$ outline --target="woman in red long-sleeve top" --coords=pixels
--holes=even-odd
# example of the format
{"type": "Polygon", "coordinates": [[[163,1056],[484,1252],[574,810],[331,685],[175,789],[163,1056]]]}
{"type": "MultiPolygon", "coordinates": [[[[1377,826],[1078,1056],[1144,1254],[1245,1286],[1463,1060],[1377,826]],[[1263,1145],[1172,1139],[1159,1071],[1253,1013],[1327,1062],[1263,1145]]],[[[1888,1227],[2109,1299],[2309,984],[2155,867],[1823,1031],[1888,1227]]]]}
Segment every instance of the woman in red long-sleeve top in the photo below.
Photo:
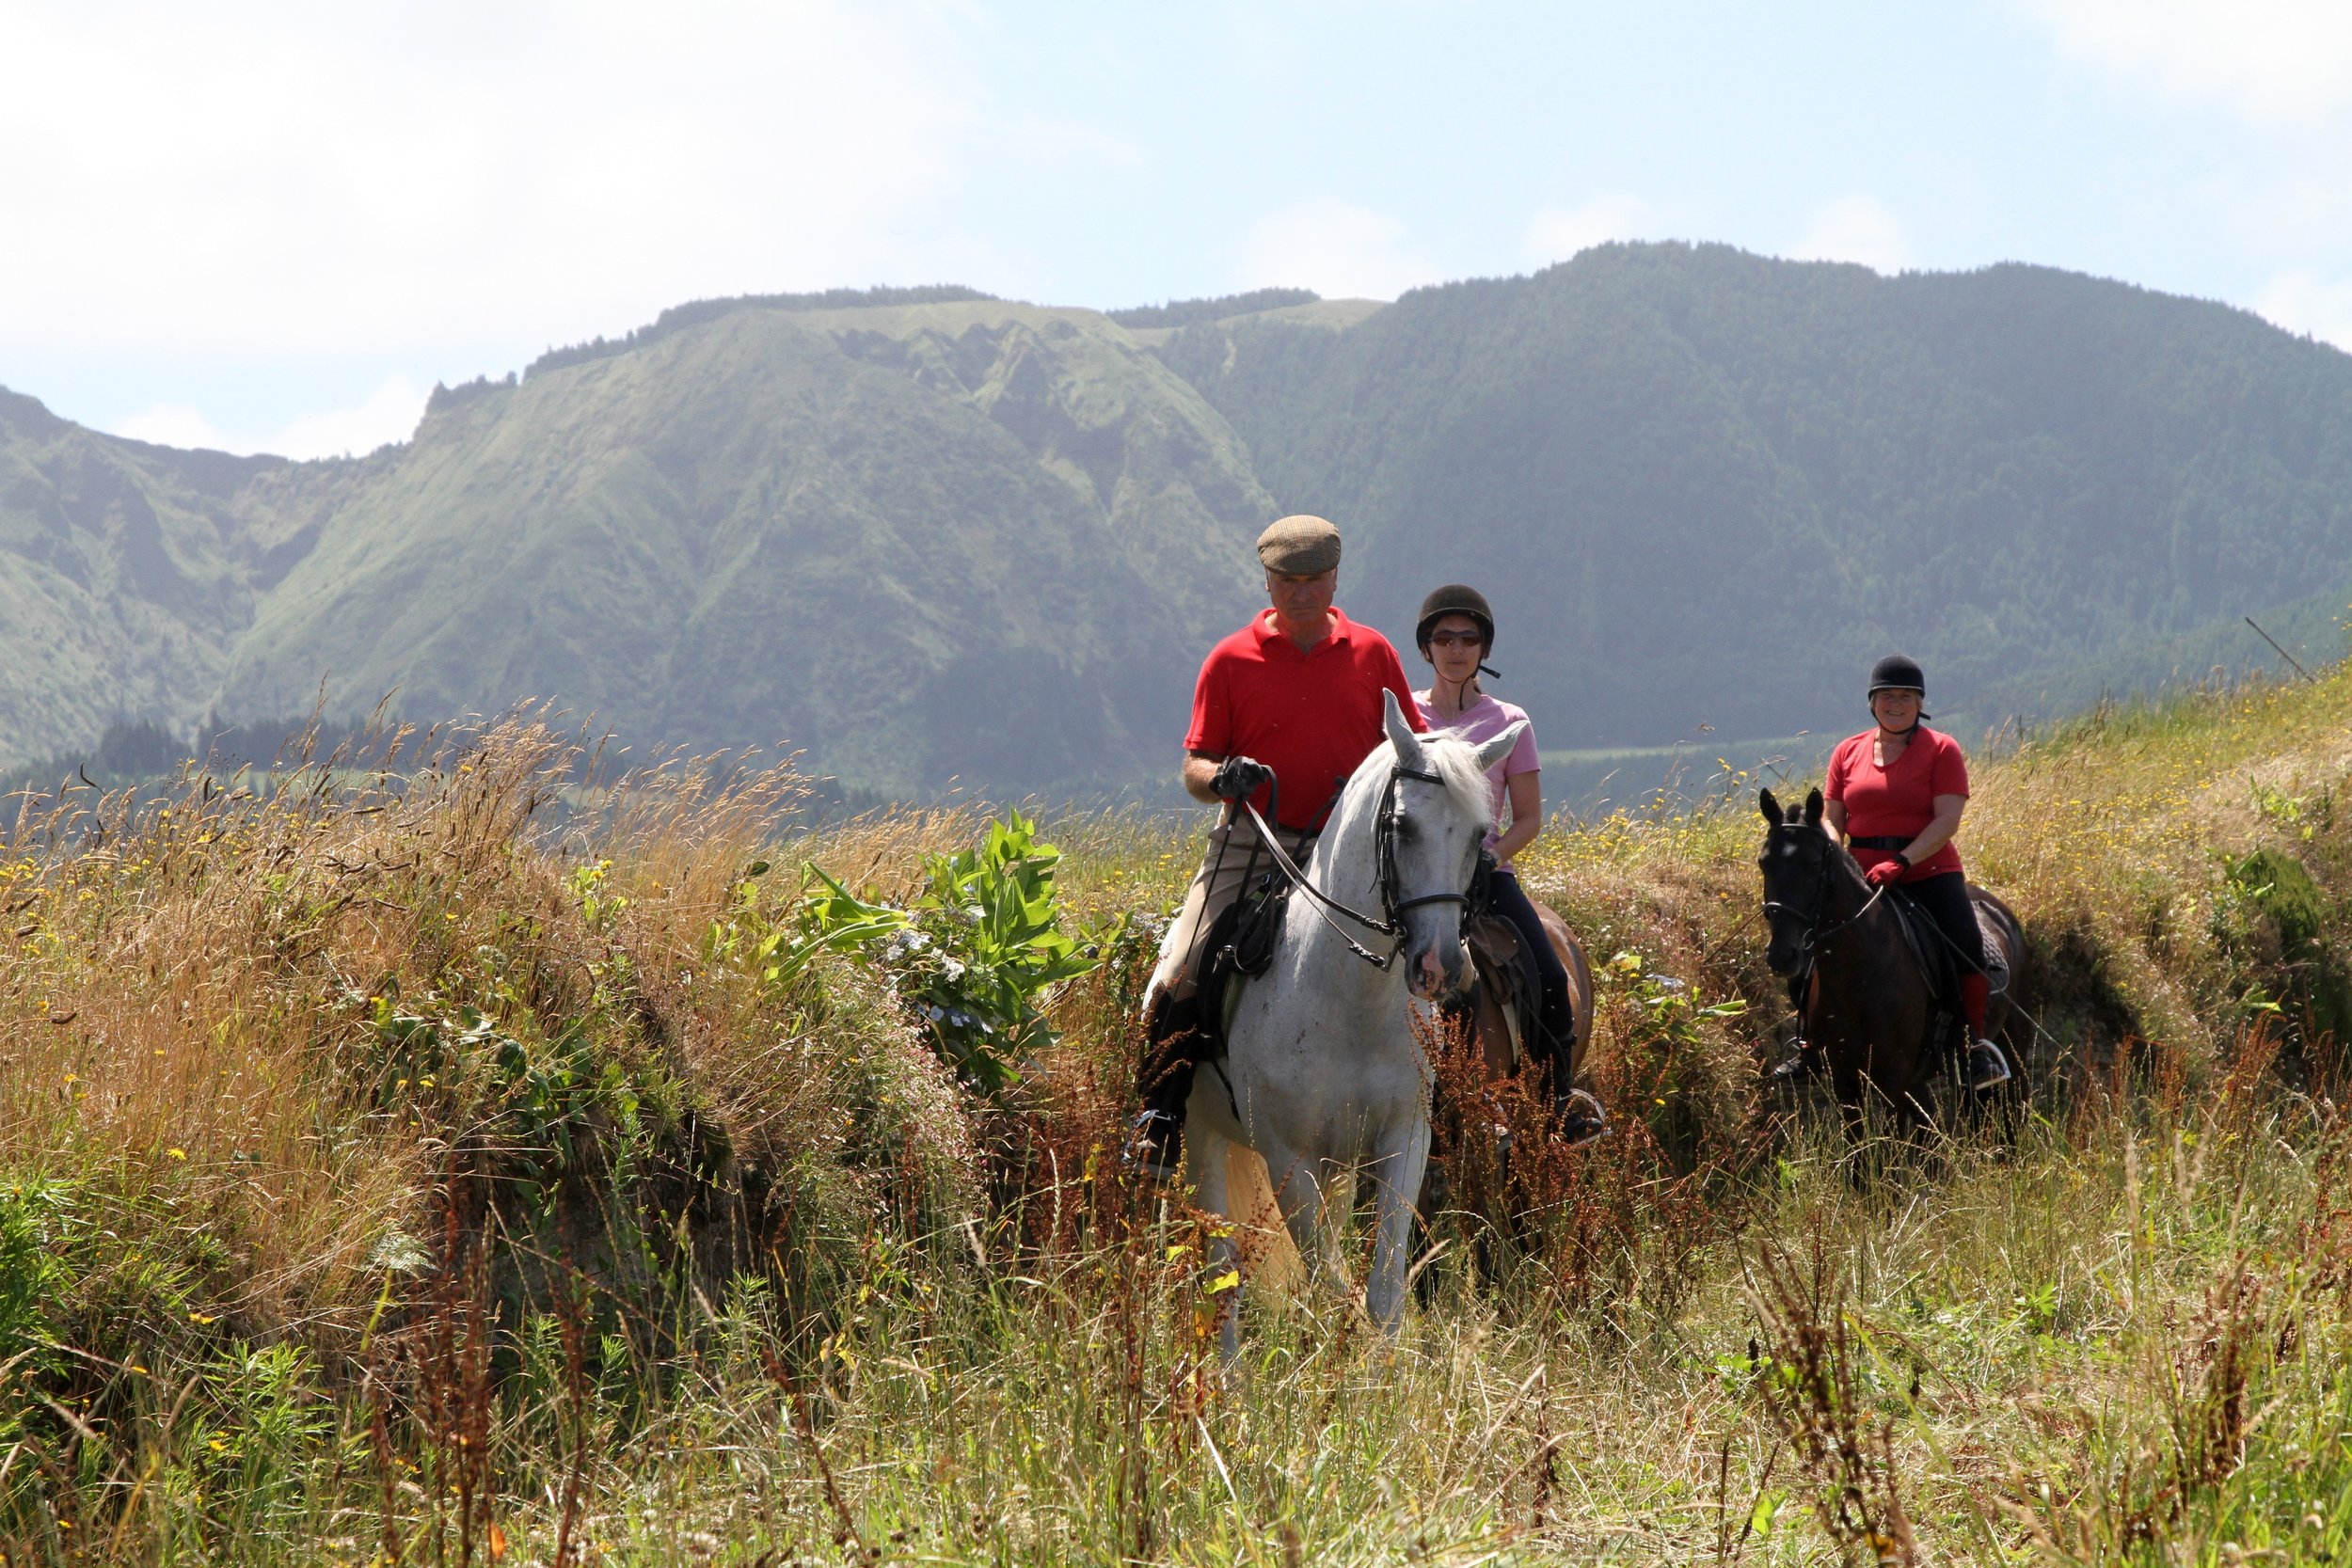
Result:
{"type": "Polygon", "coordinates": [[[1874,887],[1894,883],[1927,910],[1949,944],[1960,974],[1960,1002],[1970,1034],[1970,1070],[1975,1088],[1987,1089],[2010,1078],[2010,1069],[1998,1046],[1985,1037],[1989,990],[1980,931],[1954,839],[1970,794],[1965,761],[1956,740],[1923,724],[1924,676],[1917,663],[1903,656],[1889,656],[1872,668],[1868,695],[1876,727],[1842,741],[1831,756],[1824,786],[1824,820],[1844,841],[1874,887]]]}

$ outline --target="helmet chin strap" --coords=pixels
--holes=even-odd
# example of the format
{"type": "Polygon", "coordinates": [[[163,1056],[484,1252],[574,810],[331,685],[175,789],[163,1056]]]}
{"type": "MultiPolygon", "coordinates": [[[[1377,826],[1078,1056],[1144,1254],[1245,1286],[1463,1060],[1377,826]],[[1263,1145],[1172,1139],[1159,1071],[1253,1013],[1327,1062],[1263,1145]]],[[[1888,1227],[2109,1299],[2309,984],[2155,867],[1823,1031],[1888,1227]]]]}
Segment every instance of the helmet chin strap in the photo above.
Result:
{"type": "Polygon", "coordinates": [[[1888,728],[1878,717],[1874,705],[1876,690],[1870,693],[1871,708],[1874,722],[1880,734],[1886,736],[1907,738],[1914,736],[1922,723],[1932,717],[1924,711],[1924,693],[1921,694],[1921,711],[1916,713],[1911,724],[1905,729],[1899,731],[1888,728]]]}
{"type": "Polygon", "coordinates": [[[1433,679],[1438,686],[1453,685],[1455,689],[1453,701],[1457,708],[1465,705],[1470,688],[1476,683],[1478,673],[1485,668],[1483,664],[1458,681],[1450,681],[1440,673],[1433,673],[1433,679]]]}

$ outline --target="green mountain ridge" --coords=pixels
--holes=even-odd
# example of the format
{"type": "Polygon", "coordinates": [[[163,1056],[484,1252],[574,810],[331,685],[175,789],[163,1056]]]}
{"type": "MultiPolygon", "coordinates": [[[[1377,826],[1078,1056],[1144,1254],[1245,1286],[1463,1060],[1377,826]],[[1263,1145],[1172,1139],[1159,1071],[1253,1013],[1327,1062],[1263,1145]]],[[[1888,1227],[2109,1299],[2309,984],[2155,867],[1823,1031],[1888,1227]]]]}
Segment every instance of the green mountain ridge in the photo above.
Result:
{"type": "Polygon", "coordinates": [[[1645,748],[1704,734],[1841,733],[1858,720],[1858,671],[1891,646],[1928,662],[1937,712],[1986,726],[2164,684],[2278,666],[2238,618],[2249,611],[2302,654],[2332,657],[2352,565],[2352,358],[2226,308],[2033,266],[1883,277],[1859,267],[1769,261],[1718,245],[1607,245],[1534,276],[1420,288],[1385,306],[1280,290],[1106,313],[1000,300],[953,286],[694,301],[624,337],[548,352],[520,375],[438,388],[414,437],[360,459],[313,463],[177,451],[81,430],[16,393],[0,403],[0,765],[69,753],[118,721],[167,725],[375,705],[427,719],[550,699],[644,747],[786,745],[853,788],[917,795],[957,779],[989,790],[1119,787],[1168,774],[1200,654],[1262,601],[1248,541],[1279,512],[1322,511],[1347,532],[1341,602],[1405,644],[1421,593],[1440,579],[1480,582],[1498,605],[1500,692],[1532,708],[1549,750],[1645,748]]]}
{"type": "Polygon", "coordinates": [[[281,459],[185,451],[99,435],[58,418],[33,399],[0,389],[0,754],[14,760],[66,742],[92,739],[112,718],[190,717],[213,697],[235,640],[250,618],[257,585],[265,586],[279,562],[243,526],[238,499],[258,481],[291,467],[281,459]]]}
{"type": "Polygon", "coordinates": [[[807,748],[826,771],[881,788],[929,789],[960,775],[1010,786],[1128,778],[1147,768],[1152,736],[1131,718],[1181,699],[1186,650],[1248,612],[1247,542],[1269,506],[1237,444],[1183,383],[1091,313],[977,302],[830,312],[737,311],[626,353],[552,369],[427,419],[411,445],[335,509],[317,544],[264,603],[221,680],[223,712],[290,712],[323,668],[336,710],[397,688],[404,712],[495,708],[526,693],[565,699],[629,736],[707,747],[784,743],[807,748]]]}
{"type": "Polygon", "coordinates": [[[1707,722],[1726,733],[1782,734],[1856,717],[1859,673],[1877,654],[1903,647],[1927,662],[1940,700],[1965,708],[2004,680],[2056,672],[2352,580],[2352,357],[2233,309],[2022,265],[1885,278],[1858,266],[1772,261],[1720,246],[1609,245],[1534,277],[1420,290],[1341,334],[1251,319],[1183,329],[1161,351],[1240,431],[1280,503],[1348,519],[1362,609],[1384,625],[1405,625],[1426,584],[1455,578],[1488,584],[1503,626],[1496,655],[1517,699],[1556,715],[1547,745],[1666,744],[1707,722]]]}

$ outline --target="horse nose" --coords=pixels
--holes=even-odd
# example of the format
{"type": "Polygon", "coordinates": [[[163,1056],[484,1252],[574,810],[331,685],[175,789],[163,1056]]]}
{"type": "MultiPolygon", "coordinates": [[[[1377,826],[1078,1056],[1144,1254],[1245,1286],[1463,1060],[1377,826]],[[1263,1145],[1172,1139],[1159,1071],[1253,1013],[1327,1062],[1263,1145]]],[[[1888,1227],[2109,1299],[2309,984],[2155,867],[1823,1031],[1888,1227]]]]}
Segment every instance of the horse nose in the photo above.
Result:
{"type": "Polygon", "coordinates": [[[1410,974],[1410,988],[1415,994],[1426,1000],[1454,995],[1462,986],[1463,956],[1459,943],[1453,944],[1451,951],[1445,951],[1446,944],[1437,943],[1422,951],[1414,962],[1410,974]]]}
{"type": "Polygon", "coordinates": [[[1412,976],[1412,989],[1422,997],[1430,997],[1438,994],[1443,980],[1443,966],[1434,949],[1425,949],[1419,956],[1412,976]]]}

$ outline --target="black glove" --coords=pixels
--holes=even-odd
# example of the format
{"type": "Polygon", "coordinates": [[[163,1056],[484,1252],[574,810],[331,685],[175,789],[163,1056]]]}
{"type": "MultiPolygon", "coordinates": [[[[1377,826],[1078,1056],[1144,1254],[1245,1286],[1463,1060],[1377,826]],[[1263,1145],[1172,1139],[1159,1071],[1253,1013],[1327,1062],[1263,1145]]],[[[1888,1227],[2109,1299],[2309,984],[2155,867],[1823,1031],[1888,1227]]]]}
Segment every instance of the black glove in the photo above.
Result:
{"type": "Polygon", "coordinates": [[[1274,776],[1268,767],[1246,755],[1235,755],[1227,758],[1218,766],[1211,781],[1212,791],[1220,799],[1229,801],[1238,801],[1249,798],[1274,776]]]}

